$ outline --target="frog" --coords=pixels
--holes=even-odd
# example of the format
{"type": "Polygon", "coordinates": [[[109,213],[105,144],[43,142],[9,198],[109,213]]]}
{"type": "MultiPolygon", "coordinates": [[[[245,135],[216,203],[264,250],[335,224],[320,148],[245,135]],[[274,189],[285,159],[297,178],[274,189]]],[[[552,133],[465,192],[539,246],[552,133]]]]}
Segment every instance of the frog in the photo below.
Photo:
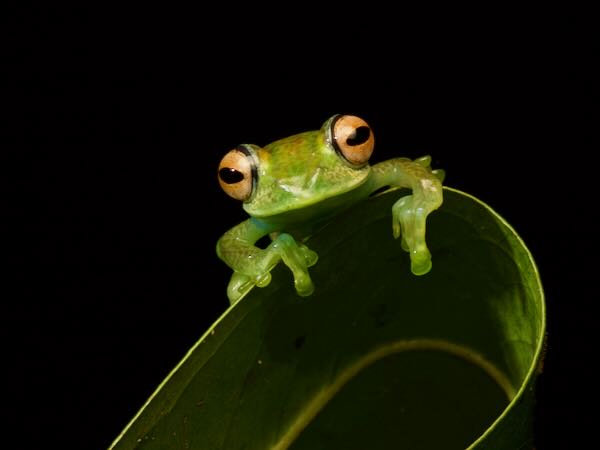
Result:
{"type": "Polygon", "coordinates": [[[261,288],[270,284],[272,268],[282,263],[290,269],[297,294],[302,297],[311,295],[315,288],[308,269],[318,262],[318,254],[306,245],[311,234],[345,210],[382,190],[407,187],[411,193],[399,198],[391,207],[393,238],[401,238],[401,248],[409,253],[411,270],[414,275],[425,275],[432,267],[431,254],[425,241],[427,216],[443,204],[444,169],[431,169],[431,156],[427,155],[413,160],[405,157],[396,157],[370,166],[369,162],[375,146],[375,135],[365,120],[357,116],[337,114],[328,119],[318,130],[304,132],[281,139],[262,147],[254,144],[242,144],[226,153],[218,166],[218,182],[226,194],[242,203],[243,208],[250,217],[225,233],[217,242],[217,256],[234,271],[226,290],[231,305],[235,304],[255,286],[261,288]],[[270,236],[270,243],[264,248],[257,246],[257,241],[270,236]]]}

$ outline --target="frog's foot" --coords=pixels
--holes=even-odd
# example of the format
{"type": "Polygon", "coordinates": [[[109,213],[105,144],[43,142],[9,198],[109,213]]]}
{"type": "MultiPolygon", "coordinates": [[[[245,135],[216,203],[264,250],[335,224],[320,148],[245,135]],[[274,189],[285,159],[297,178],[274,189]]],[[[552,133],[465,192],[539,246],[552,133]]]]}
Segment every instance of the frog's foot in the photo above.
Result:
{"type": "Polygon", "coordinates": [[[294,277],[294,282],[297,293],[301,296],[308,296],[312,294],[315,289],[307,269],[316,263],[318,258],[317,254],[306,246],[302,244],[298,244],[291,235],[282,232],[269,246],[265,251],[271,252],[276,260],[281,259],[287,267],[291,270],[294,277]]]}
{"type": "Polygon", "coordinates": [[[431,173],[437,177],[440,182],[443,182],[445,178],[446,173],[445,170],[441,169],[436,169],[431,171],[431,173]]]}
{"type": "Polygon", "coordinates": [[[427,273],[431,268],[431,256],[425,242],[425,224],[426,214],[423,208],[414,206],[414,197],[410,195],[402,198],[395,203],[392,209],[393,221],[393,232],[395,239],[402,235],[402,248],[409,252],[411,260],[411,271],[416,275],[421,275],[427,273]]]}
{"type": "MultiPolygon", "coordinates": [[[[243,274],[239,272],[234,272],[231,278],[227,288],[227,294],[231,305],[237,303],[241,298],[244,295],[255,285],[258,285],[251,277],[243,274]]],[[[270,273],[269,276],[269,282],[270,280],[270,273]]],[[[264,285],[268,284],[268,282],[264,285]]]]}
{"type": "Polygon", "coordinates": [[[267,286],[271,280],[271,270],[282,260],[290,269],[294,277],[294,282],[297,293],[301,296],[307,296],[313,294],[314,286],[307,269],[317,263],[318,257],[317,253],[311,250],[303,244],[297,243],[292,236],[286,233],[280,233],[271,243],[268,247],[253,257],[255,264],[245,268],[244,272],[235,271],[228,286],[228,296],[232,305],[236,302],[254,286],[261,287],[267,286]]]}
{"type": "Polygon", "coordinates": [[[442,204],[442,191],[441,184],[437,178],[422,180],[418,189],[413,189],[413,194],[403,197],[396,202],[392,208],[393,224],[393,232],[395,239],[402,235],[402,248],[409,252],[411,261],[411,271],[416,275],[426,274],[431,268],[431,255],[427,247],[425,237],[427,215],[442,204]]]}
{"type": "Polygon", "coordinates": [[[432,159],[430,155],[426,155],[426,156],[421,157],[414,160],[414,162],[426,168],[429,168],[431,163],[431,159],[432,159]]]}
{"type": "Polygon", "coordinates": [[[317,253],[309,249],[306,245],[302,244],[297,244],[300,252],[302,256],[303,256],[307,267],[311,267],[315,265],[318,261],[318,257],[317,253]]]}
{"type": "MultiPolygon", "coordinates": [[[[418,164],[427,169],[430,169],[431,162],[432,160],[431,156],[427,155],[422,157],[421,157],[414,160],[414,162],[418,164]]],[[[441,182],[443,182],[445,178],[445,171],[442,169],[437,169],[433,170],[430,170],[431,174],[435,175],[439,180],[441,182]]]]}
{"type": "Polygon", "coordinates": [[[230,280],[227,291],[228,297],[231,304],[234,304],[254,286],[261,287],[259,288],[266,287],[271,281],[271,275],[269,271],[253,277],[235,271],[230,280]]]}

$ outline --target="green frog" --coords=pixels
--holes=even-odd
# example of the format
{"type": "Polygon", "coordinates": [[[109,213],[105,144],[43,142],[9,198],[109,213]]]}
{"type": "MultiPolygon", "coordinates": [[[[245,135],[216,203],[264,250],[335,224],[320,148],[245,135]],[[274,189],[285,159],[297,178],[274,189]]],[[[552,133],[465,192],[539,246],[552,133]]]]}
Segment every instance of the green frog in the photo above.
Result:
{"type": "Polygon", "coordinates": [[[431,158],[427,156],[413,160],[406,158],[395,158],[370,166],[368,162],[373,152],[375,140],[371,127],[360,117],[349,115],[335,115],[325,122],[319,130],[306,132],[282,139],[263,147],[247,144],[241,145],[225,154],[219,166],[218,176],[221,187],[229,196],[241,201],[250,218],[226,232],[217,242],[217,255],[234,271],[227,289],[228,298],[232,304],[240,300],[253,286],[264,287],[271,281],[271,270],[281,261],[292,271],[296,291],[301,296],[308,296],[315,290],[308,269],[317,262],[318,255],[303,243],[311,233],[345,209],[369,197],[372,193],[386,187],[402,187],[411,189],[412,194],[401,197],[392,207],[392,231],[395,238],[402,237],[402,248],[409,253],[412,272],[416,275],[426,274],[431,268],[431,256],[425,241],[426,220],[428,215],[442,204],[444,171],[430,169],[431,158]],[[268,234],[272,240],[265,249],[255,246],[258,240],[268,234]]]}

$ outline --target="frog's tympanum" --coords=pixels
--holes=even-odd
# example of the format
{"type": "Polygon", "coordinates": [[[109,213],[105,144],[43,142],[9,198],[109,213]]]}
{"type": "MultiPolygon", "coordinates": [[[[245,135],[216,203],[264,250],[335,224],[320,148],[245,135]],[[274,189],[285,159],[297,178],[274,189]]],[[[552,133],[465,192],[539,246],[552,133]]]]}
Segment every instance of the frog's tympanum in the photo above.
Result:
{"type": "Polygon", "coordinates": [[[402,237],[402,248],[409,252],[412,272],[417,275],[425,274],[431,269],[431,255],[426,245],[425,234],[427,216],[441,205],[443,200],[442,182],[444,171],[430,169],[431,158],[427,156],[412,161],[406,158],[395,158],[370,166],[368,162],[374,148],[374,137],[370,126],[361,118],[348,115],[336,115],[326,121],[320,130],[306,132],[282,139],[263,147],[245,144],[228,152],[221,161],[218,171],[219,184],[229,196],[241,201],[250,218],[226,232],[217,243],[217,255],[234,271],[227,292],[231,303],[235,303],[253,286],[263,287],[269,284],[271,277],[270,271],[281,261],[292,271],[296,292],[302,296],[309,296],[315,289],[307,269],[317,263],[317,255],[302,242],[319,227],[350,206],[369,197],[372,193],[386,187],[402,187],[411,189],[412,194],[401,197],[392,207],[392,230],[395,238],[402,237]],[[269,234],[271,243],[264,249],[255,246],[256,241],[269,234]]]}

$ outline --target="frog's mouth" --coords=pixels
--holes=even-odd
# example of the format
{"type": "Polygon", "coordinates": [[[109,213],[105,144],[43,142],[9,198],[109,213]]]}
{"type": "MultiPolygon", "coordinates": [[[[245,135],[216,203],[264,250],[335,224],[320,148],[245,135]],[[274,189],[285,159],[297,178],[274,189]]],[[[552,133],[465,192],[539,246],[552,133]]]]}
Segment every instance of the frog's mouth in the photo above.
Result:
{"type": "Polygon", "coordinates": [[[275,180],[270,180],[269,189],[258,189],[255,196],[249,202],[244,204],[244,209],[254,217],[262,219],[272,218],[276,216],[298,216],[298,220],[309,220],[314,217],[327,214],[331,211],[336,211],[361,198],[355,190],[367,181],[369,172],[368,166],[360,169],[352,169],[352,178],[346,178],[336,173],[333,178],[330,171],[319,168],[309,177],[294,176],[275,180]],[[336,182],[336,176],[340,181],[336,182]]]}

